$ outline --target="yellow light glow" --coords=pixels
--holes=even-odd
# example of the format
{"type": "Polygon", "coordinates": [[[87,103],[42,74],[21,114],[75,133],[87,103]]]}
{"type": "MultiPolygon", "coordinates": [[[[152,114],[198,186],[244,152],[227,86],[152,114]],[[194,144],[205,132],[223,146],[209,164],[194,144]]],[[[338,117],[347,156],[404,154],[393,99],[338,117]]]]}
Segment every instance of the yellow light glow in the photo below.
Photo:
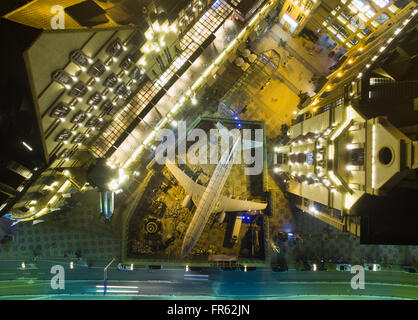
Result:
{"type": "Polygon", "coordinates": [[[61,187],[57,192],[60,193],[65,192],[68,187],[69,187],[71,183],[68,179],[61,187]]]}
{"type": "Polygon", "coordinates": [[[55,203],[55,202],[58,198],[55,194],[48,202],[48,204],[52,204],[55,203]]]}

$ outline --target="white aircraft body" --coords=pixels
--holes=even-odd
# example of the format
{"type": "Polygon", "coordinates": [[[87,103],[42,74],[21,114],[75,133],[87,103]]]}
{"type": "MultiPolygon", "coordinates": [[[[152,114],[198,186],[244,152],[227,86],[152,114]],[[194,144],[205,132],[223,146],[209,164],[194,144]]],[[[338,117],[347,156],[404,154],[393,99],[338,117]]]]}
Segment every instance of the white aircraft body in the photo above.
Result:
{"type": "MultiPolygon", "coordinates": [[[[226,212],[257,210],[264,210],[268,204],[235,199],[220,195],[223,187],[230,173],[233,163],[234,156],[238,146],[241,141],[241,137],[236,137],[235,142],[231,149],[227,150],[222,156],[214,171],[214,172],[206,188],[195,182],[174,164],[166,163],[169,170],[184,188],[187,194],[184,203],[185,205],[189,200],[193,201],[197,208],[189,225],[184,238],[181,252],[181,256],[184,257],[191,251],[199,239],[211,214],[221,211],[223,215],[226,212]]],[[[221,136],[225,139],[224,134],[221,136]]],[[[218,127],[221,126],[218,122],[218,127]]]]}

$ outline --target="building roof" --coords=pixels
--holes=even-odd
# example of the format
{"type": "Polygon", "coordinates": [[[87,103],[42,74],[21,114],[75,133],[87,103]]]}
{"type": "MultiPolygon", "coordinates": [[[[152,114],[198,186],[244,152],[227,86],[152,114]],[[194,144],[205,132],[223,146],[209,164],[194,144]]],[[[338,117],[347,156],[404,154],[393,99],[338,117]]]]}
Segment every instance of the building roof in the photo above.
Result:
{"type": "Polygon", "coordinates": [[[35,0],[3,16],[9,20],[35,28],[46,30],[51,30],[51,20],[58,12],[51,9],[55,6],[60,6],[65,9],[64,18],[65,29],[84,29],[89,27],[100,28],[111,28],[123,26],[129,23],[140,25],[145,21],[142,19],[138,19],[138,15],[142,15],[142,1],[145,5],[150,0],[145,0],[136,2],[137,11],[132,6],[132,1],[125,0],[121,3],[115,4],[109,1],[104,2],[96,0],[35,0]]]}

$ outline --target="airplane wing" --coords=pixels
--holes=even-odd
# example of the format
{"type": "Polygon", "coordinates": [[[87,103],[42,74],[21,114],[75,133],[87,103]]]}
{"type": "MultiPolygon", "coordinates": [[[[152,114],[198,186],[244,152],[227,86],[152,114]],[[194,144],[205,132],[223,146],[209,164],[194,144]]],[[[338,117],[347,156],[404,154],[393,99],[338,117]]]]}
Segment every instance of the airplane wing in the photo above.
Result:
{"type": "Polygon", "coordinates": [[[267,207],[267,203],[261,203],[252,201],[248,201],[244,200],[234,199],[224,196],[220,196],[219,200],[219,204],[217,210],[219,212],[225,211],[228,212],[240,211],[253,210],[262,210],[266,208],[267,207]]]}
{"type": "Polygon", "coordinates": [[[170,163],[167,162],[166,165],[169,170],[174,176],[186,191],[186,194],[191,195],[193,200],[197,206],[197,202],[201,197],[205,190],[205,187],[195,182],[180,169],[174,164],[170,163]]]}

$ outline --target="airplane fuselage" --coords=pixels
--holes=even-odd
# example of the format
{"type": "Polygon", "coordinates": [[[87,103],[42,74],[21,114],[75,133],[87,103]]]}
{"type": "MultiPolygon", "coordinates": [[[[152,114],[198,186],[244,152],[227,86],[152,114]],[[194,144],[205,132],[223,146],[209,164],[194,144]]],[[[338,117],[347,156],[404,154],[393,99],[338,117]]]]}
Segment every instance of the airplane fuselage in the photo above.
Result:
{"type": "Polygon", "coordinates": [[[198,203],[196,210],[193,216],[185,235],[183,242],[181,254],[183,258],[193,249],[200,237],[212,212],[216,209],[221,192],[226,181],[230,173],[233,163],[234,156],[241,139],[237,139],[231,149],[226,151],[222,156],[218,164],[215,169],[206,189],[198,203]]]}

